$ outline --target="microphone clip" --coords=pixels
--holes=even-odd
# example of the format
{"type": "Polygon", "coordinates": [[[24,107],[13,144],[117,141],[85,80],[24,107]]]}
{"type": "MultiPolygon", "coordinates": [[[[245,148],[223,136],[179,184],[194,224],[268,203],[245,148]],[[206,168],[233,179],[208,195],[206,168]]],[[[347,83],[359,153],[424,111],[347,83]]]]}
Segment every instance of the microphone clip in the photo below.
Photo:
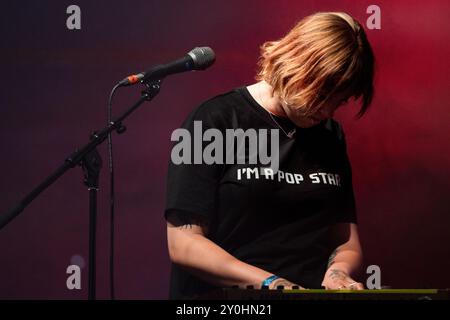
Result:
{"type": "Polygon", "coordinates": [[[159,92],[161,87],[162,79],[157,79],[159,80],[146,81],[142,81],[142,84],[144,84],[146,88],[146,89],[141,92],[142,96],[145,97],[145,100],[149,101],[153,99],[159,92]]]}

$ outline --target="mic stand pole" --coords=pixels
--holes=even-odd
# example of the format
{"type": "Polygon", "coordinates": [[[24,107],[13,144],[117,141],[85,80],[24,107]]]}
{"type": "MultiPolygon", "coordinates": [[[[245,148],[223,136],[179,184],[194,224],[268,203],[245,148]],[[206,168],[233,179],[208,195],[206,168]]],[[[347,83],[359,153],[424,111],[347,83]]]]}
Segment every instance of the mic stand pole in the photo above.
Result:
{"type": "Polygon", "coordinates": [[[90,137],[90,142],[74,152],[66,159],[63,164],[34,189],[22,199],[16,207],[0,217],[0,230],[4,227],[17,216],[40,194],[67,171],[77,165],[82,166],[84,173],[84,182],[87,186],[89,191],[89,270],[88,293],[88,299],[95,300],[95,280],[96,272],[95,268],[96,252],[96,221],[97,201],[98,179],[102,162],[96,147],[106,140],[108,134],[114,131],[120,134],[126,131],[126,127],[122,125],[122,121],[126,118],[141,105],[144,101],[150,101],[159,93],[161,80],[154,80],[151,82],[143,83],[147,88],[141,92],[141,96],[137,102],[128,110],[116,119],[111,122],[104,128],[101,131],[92,133],[90,137]]]}
{"type": "Polygon", "coordinates": [[[84,182],[88,188],[89,194],[89,255],[88,262],[89,260],[88,287],[88,300],[95,300],[96,294],[96,236],[97,214],[97,203],[98,181],[102,162],[101,157],[96,148],[85,155],[80,162],[85,177],[84,182]]]}

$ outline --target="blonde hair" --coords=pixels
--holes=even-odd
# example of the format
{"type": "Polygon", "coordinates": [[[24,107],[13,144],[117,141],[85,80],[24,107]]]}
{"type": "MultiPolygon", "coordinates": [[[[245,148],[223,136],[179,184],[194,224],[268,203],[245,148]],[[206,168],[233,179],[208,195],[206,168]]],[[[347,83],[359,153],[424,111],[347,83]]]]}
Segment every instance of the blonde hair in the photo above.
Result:
{"type": "Polygon", "coordinates": [[[375,59],[372,50],[365,33],[360,23],[344,12],[320,12],[303,18],[281,40],[265,42],[261,47],[261,56],[258,63],[259,71],[256,77],[257,80],[264,80],[274,88],[272,94],[276,94],[287,103],[297,108],[299,112],[308,115],[315,113],[334,93],[347,93],[347,98],[353,97],[357,99],[361,97],[362,103],[361,108],[357,116],[361,117],[370,105],[374,94],[373,84],[375,59]]]}

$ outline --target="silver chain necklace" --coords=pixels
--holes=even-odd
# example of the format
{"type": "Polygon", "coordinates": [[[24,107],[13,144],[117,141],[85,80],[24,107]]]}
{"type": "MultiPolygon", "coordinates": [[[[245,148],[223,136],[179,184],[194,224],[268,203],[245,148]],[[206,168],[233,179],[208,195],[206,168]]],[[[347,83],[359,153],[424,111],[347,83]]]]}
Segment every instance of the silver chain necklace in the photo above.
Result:
{"type": "Polygon", "coordinates": [[[296,128],[295,128],[288,132],[286,132],[282,126],[278,123],[274,117],[271,112],[268,112],[268,113],[272,120],[282,131],[289,139],[292,139],[294,136],[296,132],[296,128]]]}

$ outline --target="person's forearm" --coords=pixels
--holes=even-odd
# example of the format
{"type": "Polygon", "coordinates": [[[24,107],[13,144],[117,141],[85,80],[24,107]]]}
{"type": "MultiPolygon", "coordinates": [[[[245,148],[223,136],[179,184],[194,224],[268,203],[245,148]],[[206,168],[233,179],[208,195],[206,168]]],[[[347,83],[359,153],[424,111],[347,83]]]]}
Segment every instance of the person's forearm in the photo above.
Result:
{"type": "Polygon", "coordinates": [[[207,282],[217,286],[230,286],[237,285],[241,286],[252,285],[258,286],[265,279],[271,275],[271,273],[259,268],[243,262],[234,257],[219,246],[202,235],[196,234],[182,234],[176,243],[178,247],[176,249],[172,248],[171,258],[173,262],[187,269],[192,273],[207,282]]]}
{"type": "Polygon", "coordinates": [[[338,269],[343,271],[349,275],[351,275],[358,271],[361,267],[362,263],[362,252],[357,247],[356,249],[345,244],[338,247],[333,253],[330,257],[328,264],[328,269],[335,268],[333,269],[338,269]]]}
{"type": "Polygon", "coordinates": [[[336,237],[339,239],[347,238],[347,241],[336,248],[329,258],[327,272],[326,270],[322,284],[325,289],[338,290],[343,289],[356,290],[360,290],[364,289],[364,285],[354,280],[353,278],[362,265],[362,252],[356,224],[340,224],[336,226],[337,228],[336,237]]]}

